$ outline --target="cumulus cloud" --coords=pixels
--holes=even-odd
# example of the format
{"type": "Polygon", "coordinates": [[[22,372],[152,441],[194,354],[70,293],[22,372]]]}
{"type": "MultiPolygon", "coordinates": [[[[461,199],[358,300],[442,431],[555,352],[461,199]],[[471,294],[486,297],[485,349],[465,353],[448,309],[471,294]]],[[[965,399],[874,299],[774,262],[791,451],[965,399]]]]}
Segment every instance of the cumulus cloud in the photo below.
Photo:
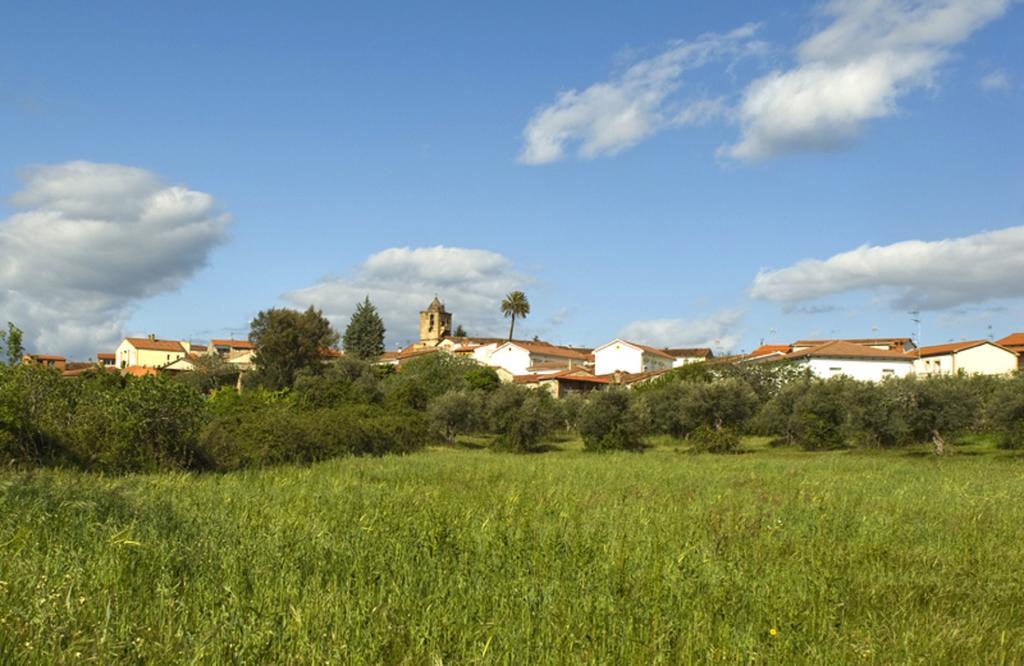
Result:
{"type": "Polygon", "coordinates": [[[225,239],[230,217],[219,211],[211,195],[164,183],[150,171],[121,165],[78,161],[55,165],[31,167],[19,173],[24,188],[8,200],[19,211],[0,223],[0,312],[25,330],[29,349],[86,358],[104,350],[111,351],[121,336],[124,323],[139,300],[177,288],[207,262],[210,250],[225,239]]]}
{"type": "Polygon", "coordinates": [[[529,282],[528,278],[516,271],[511,261],[502,255],[485,250],[438,246],[423,248],[390,248],[374,254],[346,277],[329,278],[311,286],[288,293],[284,299],[299,307],[313,305],[323,310],[337,330],[344,331],[356,304],[368,296],[383,317],[390,344],[418,340],[418,315],[436,295],[445,303],[447,310],[453,313],[453,325],[462,324],[471,336],[501,335],[506,329],[499,310],[500,301],[508,292],[524,288],[529,282]]]}
{"type": "Polygon", "coordinates": [[[620,331],[619,337],[632,341],[657,347],[707,347],[717,350],[731,350],[738,344],[740,337],[739,326],[745,312],[739,309],[725,309],[706,318],[689,320],[679,319],[667,319],[636,321],[628,325],[620,331]]]}
{"type": "Polygon", "coordinates": [[[523,133],[525,144],[519,156],[520,163],[533,165],[553,162],[565,157],[567,144],[577,144],[579,156],[586,158],[615,154],[667,128],[704,123],[725,113],[728,107],[722,99],[699,98],[685,101],[676,98],[686,71],[701,67],[713,60],[760,51],[764,44],[753,39],[758,26],[750,24],[726,34],[706,34],[691,42],[676,41],[657,56],[637,62],[610,80],[594,84],[582,91],[574,89],[560,93],[553,104],[537,111],[529,121],[523,133]]]}
{"type": "Polygon", "coordinates": [[[742,133],[737,143],[720,149],[721,155],[744,160],[757,160],[795,152],[837,150],[859,134],[865,122],[896,113],[898,99],[913,90],[933,85],[939,67],[951,57],[951,49],[987,23],[1004,14],[1011,0],[834,0],[825,5],[824,13],[832,22],[798,46],[798,65],[789,70],[773,72],[750,83],[737,111],[742,133]]]}
{"type": "Polygon", "coordinates": [[[1005,92],[1010,90],[1012,86],[1009,75],[1003,70],[997,70],[989,73],[982,77],[979,84],[982,89],[988,92],[1005,92]]]}
{"type": "Polygon", "coordinates": [[[934,241],[911,240],[884,246],[865,246],[821,260],[805,260],[786,268],[759,272],[752,285],[751,295],[756,298],[792,303],[855,290],[879,291],[893,309],[942,310],[962,305],[972,305],[995,299],[1020,296],[1020,285],[1024,283],[1024,225],[959,238],[934,241]]]}

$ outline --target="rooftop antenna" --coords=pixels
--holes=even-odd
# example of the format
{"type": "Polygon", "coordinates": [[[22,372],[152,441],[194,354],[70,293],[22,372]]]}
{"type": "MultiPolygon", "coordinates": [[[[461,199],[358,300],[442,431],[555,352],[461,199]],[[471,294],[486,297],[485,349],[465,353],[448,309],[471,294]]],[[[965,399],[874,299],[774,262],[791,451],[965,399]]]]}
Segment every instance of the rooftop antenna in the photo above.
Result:
{"type": "Polygon", "coordinates": [[[993,328],[991,324],[990,323],[987,327],[988,332],[987,337],[989,341],[993,340],[993,328]]]}
{"type": "Polygon", "coordinates": [[[921,319],[919,310],[909,311],[911,317],[911,321],[916,324],[916,333],[915,344],[918,350],[918,356],[920,359],[921,339],[921,319]]]}

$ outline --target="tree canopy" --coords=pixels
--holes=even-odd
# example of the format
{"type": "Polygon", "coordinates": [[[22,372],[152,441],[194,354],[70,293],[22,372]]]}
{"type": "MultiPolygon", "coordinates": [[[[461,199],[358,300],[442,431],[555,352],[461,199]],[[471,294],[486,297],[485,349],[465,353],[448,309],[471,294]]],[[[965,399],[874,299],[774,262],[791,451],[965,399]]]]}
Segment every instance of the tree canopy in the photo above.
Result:
{"type": "Polygon", "coordinates": [[[516,318],[526,318],[530,311],[530,304],[524,292],[520,291],[512,291],[506,295],[501,304],[501,310],[504,316],[511,319],[509,336],[510,341],[513,337],[516,318]]]}
{"type": "Polygon", "coordinates": [[[256,348],[254,360],[256,367],[256,379],[259,384],[274,390],[291,386],[298,371],[305,370],[311,374],[319,374],[322,370],[325,351],[337,345],[339,337],[321,311],[311,306],[303,312],[282,308],[274,308],[262,311],[252,320],[249,338],[256,348]]]}
{"type": "Polygon", "coordinates": [[[23,342],[23,332],[16,326],[12,322],[8,322],[8,326],[6,331],[0,330],[0,347],[4,347],[4,354],[7,364],[13,366],[19,363],[24,353],[23,342]]]}
{"type": "Polygon", "coordinates": [[[362,303],[357,304],[356,308],[346,329],[343,338],[343,343],[346,354],[361,359],[370,359],[378,357],[384,352],[384,345],[385,329],[383,321],[367,296],[362,303]]]}

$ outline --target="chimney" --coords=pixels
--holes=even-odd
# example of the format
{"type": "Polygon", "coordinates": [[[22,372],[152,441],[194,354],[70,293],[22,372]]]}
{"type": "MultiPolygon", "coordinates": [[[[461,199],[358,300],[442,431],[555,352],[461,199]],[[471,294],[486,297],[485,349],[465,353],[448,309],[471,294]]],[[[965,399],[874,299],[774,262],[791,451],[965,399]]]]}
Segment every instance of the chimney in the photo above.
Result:
{"type": "Polygon", "coordinates": [[[155,341],[156,339],[156,335],[151,333],[147,337],[147,339],[151,341],[155,341]]]}

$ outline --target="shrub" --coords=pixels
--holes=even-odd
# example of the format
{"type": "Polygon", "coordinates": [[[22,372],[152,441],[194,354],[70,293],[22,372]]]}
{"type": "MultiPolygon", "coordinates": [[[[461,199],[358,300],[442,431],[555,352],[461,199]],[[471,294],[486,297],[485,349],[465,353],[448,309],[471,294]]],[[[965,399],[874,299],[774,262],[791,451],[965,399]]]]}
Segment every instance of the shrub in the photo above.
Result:
{"type": "Polygon", "coordinates": [[[552,396],[545,390],[533,390],[511,385],[504,385],[490,395],[488,410],[491,428],[498,436],[494,446],[501,449],[518,452],[536,451],[542,438],[550,433],[558,423],[558,409],[552,396]]]}
{"type": "Polygon", "coordinates": [[[695,429],[687,438],[695,452],[704,452],[719,453],[734,452],[738,450],[740,445],[740,436],[733,430],[729,428],[717,428],[706,425],[702,425],[695,429]]]}
{"type": "Polygon", "coordinates": [[[854,380],[844,377],[836,377],[823,381],[813,382],[803,394],[793,403],[793,418],[792,425],[797,443],[803,448],[809,450],[823,450],[843,448],[847,445],[847,439],[851,432],[850,421],[849,402],[857,384],[854,380]]]}
{"type": "Polygon", "coordinates": [[[326,366],[320,374],[301,372],[296,376],[294,387],[294,395],[301,406],[307,408],[323,408],[351,404],[376,404],[382,400],[381,379],[372,364],[353,358],[343,357],[326,366]]]}
{"type": "Polygon", "coordinates": [[[1024,449],[1024,375],[1017,375],[1016,377],[1001,383],[992,393],[988,400],[987,416],[989,423],[998,437],[998,447],[1008,449],[1024,449]]]}
{"type": "Polygon", "coordinates": [[[590,451],[625,450],[637,450],[642,448],[642,429],[632,404],[630,396],[625,390],[613,389],[593,394],[580,416],[579,429],[586,449],[590,451]]]}
{"type": "Polygon", "coordinates": [[[696,385],[683,402],[683,422],[687,432],[703,427],[709,427],[719,431],[724,428],[741,429],[754,413],[757,405],[757,396],[747,383],[737,378],[725,378],[713,382],[696,385]]]}
{"type": "Polygon", "coordinates": [[[895,380],[892,389],[906,413],[909,436],[916,442],[931,440],[938,454],[945,453],[948,440],[962,434],[978,424],[982,405],[982,390],[988,383],[961,376],[945,376],[922,379],[911,377],[895,380]]]}
{"type": "Polygon", "coordinates": [[[464,390],[450,391],[432,400],[428,406],[427,415],[435,432],[448,444],[452,444],[458,434],[463,434],[470,431],[478,425],[482,408],[482,402],[478,393],[464,390]]]}

